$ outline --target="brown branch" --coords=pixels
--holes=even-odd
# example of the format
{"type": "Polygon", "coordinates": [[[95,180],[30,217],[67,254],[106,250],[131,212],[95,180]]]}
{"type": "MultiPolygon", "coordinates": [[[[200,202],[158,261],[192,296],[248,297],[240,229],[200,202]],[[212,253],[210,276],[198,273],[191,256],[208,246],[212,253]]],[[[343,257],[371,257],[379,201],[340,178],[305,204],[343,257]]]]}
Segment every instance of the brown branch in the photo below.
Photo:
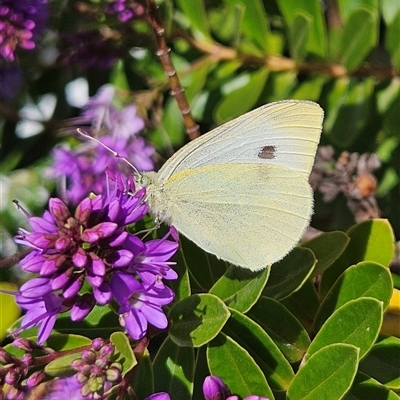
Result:
{"type": "Polygon", "coordinates": [[[400,75],[392,66],[374,63],[366,63],[350,73],[343,65],[323,62],[303,62],[299,64],[293,59],[281,56],[271,56],[259,57],[240,53],[234,49],[224,46],[214,42],[199,41],[182,30],[176,29],[174,35],[178,37],[182,37],[198,50],[211,56],[216,62],[230,60],[238,60],[250,64],[264,66],[270,70],[276,72],[284,72],[295,71],[303,73],[319,73],[327,75],[334,78],[349,76],[360,77],[365,77],[372,76],[381,79],[391,79],[400,75]]]}
{"type": "Polygon", "coordinates": [[[168,78],[171,89],[171,94],[175,97],[183,117],[186,128],[186,131],[191,140],[192,140],[200,135],[199,127],[194,120],[192,116],[189,104],[187,100],[172,61],[170,54],[171,50],[166,43],[165,32],[162,22],[158,14],[158,7],[154,0],[146,0],[146,8],[145,17],[152,28],[155,37],[157,48],[156,54],[159,57],[168,78]]]}

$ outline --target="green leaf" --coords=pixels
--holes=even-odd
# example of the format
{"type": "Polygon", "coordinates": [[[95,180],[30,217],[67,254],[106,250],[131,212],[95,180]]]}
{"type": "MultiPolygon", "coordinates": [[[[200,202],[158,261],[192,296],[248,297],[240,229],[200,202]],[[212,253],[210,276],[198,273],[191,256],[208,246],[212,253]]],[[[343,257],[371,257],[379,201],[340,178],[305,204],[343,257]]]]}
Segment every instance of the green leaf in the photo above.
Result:
{"type": "Polygon", "coordinates": [[[198,294],[186,298],[173,305],[169,313],[170,327],[169,334],[172,340],[180,346],[189,346],[198,347],[203,345],[211,340],[219,333],[229,317],[230,313],[224,302],[216,296],[209,294],[198,294]]]}
{"type": "Polygon", "coordinates": [[[208,367],[207,354],[207,346],[203,346],[198,348],[196,354],[196,361],[194,379],[194,386],[193,399],[204,399],[203,390],[202,390],[204,379],[211,374],[208,367]]]}
{"type": "Polygon", "coordinates": [[[387,25],[389,25],[393,23],[393,21],[400,10],[400,3],[392,0],[380,0],[380,4],[382,13],[382,16],[387,25]]]}
{"type": "Polygon", "coordinates": [[[274,399],[272,392],[260,368],[248,352],[232,339],[221,333],[208,345],[207,353],[209,368],[211,374],[220,377],[229,387],[231,392],[241,397],[252,395],[265,396],[272,400],[274,399]]]}
{"type": "Polygon", "coordinates": [[[282,260],[272,265],[269,279],[265,288],[264,287],[263,295],[267,297],[271,297],[279,300],[283,299],[300,288],[310,275],[311,274],[316,263],[315,255],[309,249],[301,248],[295,248],[282,260]]]}
{"type": "Polygon", "coordinates": [[[327,80],[325,76],[316,76],[297,85],[294,91],[289,98],[303,100],[305,99],[314,101],[318,101],[321,95],[322,90],[327,80]]]}
{"type": "Polygon", "coordinates": [[[367,9],[376,14],[378,13],[379,1],[381,0],[338,0],[338,6],[341,18],[346,22],[351,18],[352,13],[361,7],[367,9]]]}
{"type": "Polygon", "coordinates": [[[193,64],[190,69],[190,74],[181,74],[181,84],[185,89],[185,93],[187,98],[189,102],[200,92],[206,83],[207,77],[211,69],[215,66],[215,62],[212,59],[208,58],[206,59],[200,60],[197,64],[193,64]]]}
{"type": "Polygon", "coordinates": [[[215,284],[210,290],[210,294],[213,294],[217,296],[222,300],[231,308],[244,312],[248,311],[256,302],[261,295],[263,289],[268,279],[270,271],[269,267],[255,272],[242,268],[231,266],[228,270],[215,284]]]}
{"type": "Polygon", "coordinates": [[[400,69],[400,9],[395,18],[388,28],[387,31],[385,41],[385,45],[390,55],[393,66],[398,72],[400,69]]]}
{"type": "Polygon", "coordinates": [[[312,17],[307,13],[300,11],[295,13],[292,24],[289,27],[289,33],[288,37],[290,50],[292,57],[298,62],[303,60],[306,55],[307,51],[307,47],[308,39],[311,29],[312,25],[312,17]]]}
{"type": "Polygon", "coordinates": [[[375,379],[391,389],[400,390],[400,338],[389,337],[375,344],[370,352],[360,364],[360,371],[375,379]]]}
{"type": "Polygon", "coordinates": [[[282,304],[271,298],[261,297],[246,315],[253,320],[263,328],[268,334],[288,360],[292,363],[299,361],[304,355],[310,344],[310,339],[306,331],[301,324],[289,310],[282,304]]]}
{"type": "Polygon", "coordinates": [[[382,302],[372,298],[363,297],[348,302],[334,312],[325,322],[311,344],[305,357],[306,361],[311,356],[324,347],[334,343],[345,343],[357,346],[360,350],[360,359],[370,350],[376,339],[379,333],[383,318],[382,302]]]}
{"type": "Polygon", "coordinates": [[[180,237],[180,250],[178,259],[178,263],[183,263],[186,267],[190,274],[191,283],[197,285],[198,289],[206,293],[214,284],[227,270],[227,264],[225,261],[217,259],[214,255],[208,253],[201,249],[194,243],[182,235],[180,237]]]}
{"type": "MultiPolygon", "coordinates": [[[[4,293],[0,293],[0,302],[2,310],[7,310],[7,312],[1,311],[0,326],[0,340],[4,339],[7,334],[7,330],[17,321],[21,311],[15,300],[15,296],[10,294],[4,293]]],[[[17,291],[17,286],[13,284],[5,282],[0,282],[0,290],[17,291]]]]}
{"type": "Polygon", "coordinates": [[[294,376],[293,369],[282,353],[274,342],[262,328],[262,327],[243,314],[235,310],[231,309],[231,316],[224,328],[224,332],[246,350],[247,350],[264,374],[272,389],[277,390],[286,390],[294,376]]]}
{"type": "Polygon", "coordinates": [[[323,233],[311,240],[303,244],[302,247],[310,249],[314,254],[317,260],[317,263],[312,273],[311,277],[314,277],[320,274],[330,266],[343,252],[351,239],[344,232],[338,231],[331,232],[323,233]]]}
{"type": "Polygon", "coordinates": [[[352,345],[340,343],[342,344],[332,344],[321,349],[310,357],[308,361],[300,368],[296,376],[292,382],[287,392],[287,399],[294,400],[310,400],[333,399],[341,399],[349,389],[351,385],[357,370],[359,349],[352,345]]]}
{"type": "Polygon", "coordinates": [[[91,344],[91,340],[84,336],[73,334],[53,334],[45,341],[45,346],[47,346],[58,352],[70,350],[83,347],[91,344]]]}
{"type": "Polygon", "coordinates": [[[138,399],[143,399],[149,396],[154,393],[154,377],[152,365],[152,361],[149,353],[147,349],[145,349],[141,356],[135,369],[131,383],[131,385],[138,399]]]}
{"type": "Polygon", "coordinates": [[[340,55],[341,55],[340,62],[346,67],[348,71],[352,71],[357,68],[377,43],[377,37],[378,23],[377,14],[369,10],[370,9],[360,7],[352,12],[341,34],[340,55]]]}
{"type": "Polygon", "coordinates": [[[337,93],[330,93],[332,99],[337,98],[337,103],[327,109],[329,113],[325,124],[325,128],[330,140],[339,148],[348,148],[356,141],[363,130],[372,110],[375,81],[367,78],[361,81],[357,81],[353,80],[349,82],[345,79],[341,80],[342,86],[337,93]],[[328,129],[331,122],[332,124],[331,130],[328,129]]]}
{"type": "Polygon", "coordinates": [[[324,322],[332,313],[343,305],[352,300],[362,297],[369,297],[374,298],[382,302],[384,312],[389,304],[392,293],[392,281],[390,271],[381,265],[373,262],[364,261],[347,269],[339,278],[329,292],[321,305],[314,324],[316,332],[318,331],[324,322]]]}
{"type": "Polygon", "coordinates": [[[197,36],[201,39],[211,40],[209,30],[209,26],[208,19],[205,8],[204,1],[202,0],[193,0],[189,2],[185,0],[177,0],[178,3],[184,14],[189,20],[192,27],[194,31],[195,36],[197,36]]]}
{"type": "Polygon", "coordinates": [[[260,0],[245,1],[247,0],[225,0],[225,3],[232,7],[238,8],[239,7],[243,10],[243,14],[241,22],[241,26],[237,27],[238,31],[240,31],[251,41],[256,43],[258,47],[267,53],[271,50],[269,44],[270,38],[269,23],[267,15],[264,8],[263,2],[260,0]]]}
{"type": "Polygon", "coordinates": [[[194,367],[194,349],[190,347],[181,347],[175,344],[171,339],[167,338],[163,343],[156,355],[153,364],[155,387],[155,392],[167,392],[173,400],[185,400],[190,399],[193,391],[194,367]]]}
{"type": "Polygon", "coordinates": [[[122,60],[118,60],[114,65],[112,69],[110,79],[110,83],[115,86],[116,89],[119,89],[125,91],[129,91],[130,89],[128,81],[126,75],[123,61],[122,60]]]}
{"type": "Polygon", "coordinates": [[[130,343],[125,333],[119,332],[114,332],[110,337],[110,341],[115,345],[116,353],[120,353],[118,355],[117,361],[121,363],[123,367],[122,372],[123,376],[128,372],[135,366],[137,365],[137,361],[134,353],[130,343]]]}
{"type": "Polygon", "coordinates": [[[299,320],[302,325],[309,333],[313,333],[313,322],[318,310],[320,305],[320,301],[314,284],[311,279],[308,279],[303,285],[300,289],[281,301],[284,306],[299,320]]]}
{"type": "Polygon", "coordinates": [[[322,56],[326,55],[327,43],[326,27],[324,20],[324,13],[321,7],[321,3],[317,0],[277,0],[277,4],[286,21],[286,26],[291,27],[294,23],[296,16],[302,13],[310,16],[312,23],[310,28],[310,32],[307,37],[307,50],[317,55],[322,56]]]}
{"type": "Polygon", "coordinates": [[[358,372],[355,379],[354,383],[349,392],[345,395],[344,400],[363,400],[367,399],[382,400],[400,400],[400,397],[381,384],[375,380],[363,374],[358,372]]]}
{"type": "Polygon", "coordinates": [[[183,252],[183,248],[180,244],[179,250],[174,256],[172,260],[176,262],[176,265],[173,267],[178,276],[177,280],[171,280],[169,283],[170,288],[172,289],[175,294],[175,297],[174,301],[176,302],[186,297],[190,296],[191,292],[190,280],[188,268],[183,252]]]}
{"type": "Polygon", "coordinates": [[[81,358],[83,348],[91,344],[91,340],[85,337],[77,335],[52,334],[45,343],[45,345],[57,351],[68,351],[68,354],[62,355],[49,363],[45,366],[44,371],[51,376],[58,377],[62,377],[71,376],[77,372],[71,367],[71,362],[78,358],[81,358]]]}
{"type": "Polygon", "coordinates": [[[388,266],[392,259],[394,252],[394,235],[391,227],[388,221],[383,219],[375,219],[362,222],[352,227],[347,233],[350,238],[350,242],[342,254],[322,276],[320,291],[323,297],[340,275],[350,266],[358,263],[362,261],[372,261],[380,264],[384,266],[388,266]]]}
{"type": "Polygon", "coordinates": [[[266,68],[261,68],[253,73],[247,73],[247,72],[236,77],[224,86],[225,96],[216,107],[214,113],[214,118],[218,124],[223,123],[241,115],[250,110],[254,106],[263,90],[268,76],[269,72],[266,68]]]}

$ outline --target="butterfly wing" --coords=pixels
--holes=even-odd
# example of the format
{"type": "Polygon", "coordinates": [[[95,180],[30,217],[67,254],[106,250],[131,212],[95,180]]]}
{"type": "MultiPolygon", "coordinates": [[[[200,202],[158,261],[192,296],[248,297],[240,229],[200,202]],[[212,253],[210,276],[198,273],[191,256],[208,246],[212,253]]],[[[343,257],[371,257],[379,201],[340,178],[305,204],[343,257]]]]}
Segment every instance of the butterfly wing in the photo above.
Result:
{"type": "Polygon", "coordinates": [[[172,174],[213,164],[252,163],[278,165],[289,167],[302,174],[307,180],[313,164],[322,126],[323,111],[318,104],[307,101],[286,100],[265,105],[241,116],[213,130],[188,144],[172,156],[159,171],[158,180],[161,184],[169,179],[172,174]]]}
{"type": "Polygon", "coordinates": [[[295,246],[308,224],[312,209],[312,195],[310,186],[301,173],[283,166],[253,163],[229,164],[209,165],[173,174],[163,187],[163,194],[154,206],[167,212],[166,219],[182,233],[206,251],[234,264],[254,270],[258,270],[280,259],[295,246]]]}

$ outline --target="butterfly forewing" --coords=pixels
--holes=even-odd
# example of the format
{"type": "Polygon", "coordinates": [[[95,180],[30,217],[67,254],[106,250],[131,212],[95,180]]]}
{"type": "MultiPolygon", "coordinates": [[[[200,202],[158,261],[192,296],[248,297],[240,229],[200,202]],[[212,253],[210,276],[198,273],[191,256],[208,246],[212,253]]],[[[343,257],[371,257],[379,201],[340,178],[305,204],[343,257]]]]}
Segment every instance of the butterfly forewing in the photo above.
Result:
{"type": "Polygon", "coordinates": [[[159,182],[165,182],[172,174],[209,165],[231,163],[253,163],[280,165],[289,167],[301,173],[308,179],[313,163],[322,125],[323,111],[317,103],[302,101],[287,100],[268,104],[239,117],[217,128],[186,145],[165,163],[159,173],[159,182]]]}

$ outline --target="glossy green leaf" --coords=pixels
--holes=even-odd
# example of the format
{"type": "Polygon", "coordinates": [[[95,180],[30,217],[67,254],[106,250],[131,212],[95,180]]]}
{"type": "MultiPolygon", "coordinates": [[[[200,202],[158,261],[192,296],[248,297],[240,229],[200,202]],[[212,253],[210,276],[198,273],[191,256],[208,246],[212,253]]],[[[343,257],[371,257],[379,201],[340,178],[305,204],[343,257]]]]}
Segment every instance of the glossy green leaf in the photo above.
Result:
{"type": "Polygon", "coordinates": [[[310,357],[304,365],[299,370],[296,376],[292,382],[287,392],[287,399],[294,400],[310,400],[333,399],[341,399],[351,386],[353,380],[357,370],[359,349],[352,345],[340,343],[341,344],[331,344],[321,349],[310,357]]]}
{"type": "Polygon", "coordinates": [[[389,304],[392,293],[392,281],[390,271],[381,265],[370,261],[364,261],[347,269],[338,279],[333,286],[322,303],[316,318],[314,325],[317,332],[326,319],[336,310],[349,301],[362,297],[369,297],[377,299],[383,303],[383,310],[385,311],[389,304]]]}
{"type": "Polygon", "coordinates": [[[334,312],[325,322],[315,337],[307,351],[305,358],[306,360],[311,356],[324,347],[334,343],[345,343],[353,345],[360,349],[360,358],[362,358],[371,348],[378,336],[383,319],[382,302],[372,298],[363,297],[348,302],[334,312]]]}
{"type": "Polygon", "coordinates": [[[299,361],[304,355],[310,344],[310,339],[306,331],[301,324],[289,310],[282,304],[271,298],[261,297],[246,315],[253,320],[263,328],[275,343],[288,360],[292,363],[299,361]]]}
{"type": "Polygon", "coordinates": [[[312,23],[312,17],[308,14],[304,12],[300,11],[294,15],[292,24],[289,27],[289,33],[288,37],[290,50],[292,57],[297,61],[303,60],[306,55],[307,51],[307,47],[308,39],[311,29],[312,23]]]}
{"type": "Polygon", "coordinates": [[[380,400],[400,400],[399,396],[375,380],[362,373],[358,372],[355,379],[353,384],[349,392],[345,395],[344,400],[363,400],[367,399],[380,400]]]}
{"type": "Polygon", "coordinates": [[[249,40],[255,42],[258,48],[262,49],[266,53],[270,52],[270,48],[269,44],[270,38],[269,23],[267,15],[264,8],[263,2],[259,0],[248,1],[244,0],[225,0],[225,3],[232,7],[238,8],[239,7],[243,10],[243,14],[241,24],[237,29],[243,33],[249,40]]]}
{"type": "Polygon", "coordinates": [[[327,44],[326,25],[325,27],[324,15],[321,4],[318,0],[277,0],[277,4],[281,11],[288,27],[292,26],[296,17],[300,13],[307,13],[312,19],[312,23],[310,28],[310,32],[308,36],[307,49],[308,51],[320,56],[324,56],[326,54],[327,44]]]}
{"type": "Polygon", "coordinates": [[[139,399],[143,399],[149,396],[154,393],[154,377],[152,365],[152,361],[149,353],[147,349],[145,349],[141,356],[135,369],[131,383],[132,388],[139,399]]]}
{"type": "Polygon", "coordinates": [[[198,348],[196,352],[195,374],[194,375],[194,386],[193,399],[201,399],[204,397],[203,392],[203,383],[205,378],[210,375],[208,364],[207,355],[207,346],[203,346],[198,348]]]}
{"type": "Polygon", "coordinates": [[[185,16],[188,18],[192,28],[194,29],[195,36],[200,34],[200,37],[206,39],[211,40],[209,30],[209,26],[208,19],[205,8],[204,1],[202,0],[193,0],[189,2],[184,0],[177,0],[177,1],[185,16]]]}
{"type": "Polygon", "coordinates": [[[91,340],[85,337],[77,335],[52,334],[46,342],[45,345],[57,351],[68,351],[68,353],[57,358],[45,366],[44,371],[51,376],[70,376],[77,372],[71,368],[72,361],[81,357],[83,349],[91,344],[91,340]]]}
{"type": "Polygon", "coordinates": [[[327,80],[326,77],[320,76],[313,77],[309,80],[299,83],[296,87],[294,91],[289,98],[303,100],[305,99],[313,101],[318,101],[321,95],[323,87],[327,80]]]}
{"type": "MultiPolygon", "coordinates": [[[[15,296],[10,294],[4,293],[0,293],[0,302],[2,310],[0,316],[0,340],[4,339],[7,333],[8,328],[9,328],[17,321],[21,311],[15,300],[15,296]],[[7,309],[7,312],[2,311],[7,309]]],[[[0,282],[0,290],[15,291],[17,290],[17,286],[13,284],[5,282],[0,282]]]]}
{"type": "Polygon", "coordinates": [[[343,232],[335,231],[331,232],[323,233],[311,240],[303,244],[301,246],[312,250],[317,260],[317,263],[313,271],[311,276],[314,277],[320,274],[330,266],[343,252],[351,239],[343,232]]]}
{"type": "Polygon", "coordinates": [[[393,21],[388,28],[385,40],[385,44],[390,56],[394,68],[398,71],[400,70],[400,9],[393,21]]]}
{"type": "Polygon", "coordinates": [[[226,94],[219,104],[215,107],[214,117],[217,123],[220,124],[230,120],[243,114],[251,109],[257,101],[264,88],[269,72],[266,68],[261,68],[253,73],[245,73],[236,77],[227,85],[226,94]]]}
{"type": "Polygon", "coordinates": [[[169,334],[172,340],[180,346],[189,346],[198,347],[203,345],[211,340],[219,333],[229,317],[230,313],[224,302],[216,296],[209,294],[198,294],[186,298],[173,305],[169,313],[170,327],[169,334]]]}
{"type": "Polygon", "coordinates": [[[396,17],[396,16],[400,10],[400,2],[395,1],[391,0],[380,0],[380,4],[381,8],[382,16],[387,25],[389,25],[393,22],[396,17]]]}
{"type": "Polygon", "coordinates": [[[127,335],[121,332],[114,332],[110,337],[110,341],[114,344],[115,348],[115,352],[118,356],[116,361],[121,363],[123,368],[122,373],[123,376],[128,372],[135,366],[137,365],[137,361],[131,345],[128,339],[127,335]]]}
{"type": "Polygon", "coordinates": [[[376,13],[378,12],[379,0],[339,0],[337,2],[340,15],[346,23],[351,17],[353,12],[362,7],[376,13]]]}
{"type": "Polygon", "coordinates": [[[227,264],[225,261],[219,260],[213,255],[210,254],[201,249],[191,241],[182,235],[180,237],[180,250],[177,263],[185,265],[190,274],[190,279],[193,285],[194,283],[202,291],[208,291],[214,284],[227,270],[227,264]]]}
{"type": "Polygon", "coordinates": [[[375,379],[391,389],[400,390],[400,338],[390,337],[385,339],[384,339],[375,344],[370,352],[360,364],[360,371],[375,379]]]}
{"type": "Polygon", "coordinates": [[[231,338],[221,333],[208,345],[207,354],[209,367],[211,374],[220,377],[229,387],[231,392],[241,397],[252,395],[264,396],[272,400],[274,397],[265,377],[257,364],[247,351],[231,338]]]}
{"type": "Polygon", "coordinates": [[[73,334],[53,334],[46,340],[45,345],[59,352],[79,348],[91,344],[91,340],[84,336],[73,334]]]}
{"type": "Polygon", "coordinates": [[[291,97],[291,94],[296,87],[298,83],[298,77],[296,72],[292,71],[288,71],[286,72],[274,73],[270,74],[267,80],[264,90],[263,95],[265,94],[266,96],[262,98],[262,102],[265,103],[282,100],[291,97]]]}
{"type": "Polygon", "coordinates": [[[281,301],[284,306],[299,320],[302,325],[309,333],[313,333],[313,323],[315,316],[317,313],[320,305],[320,301],[314,284],[311,279],[308,279],[303,285],[300,289],[281,301]]]}
{"type": "Polygon", "coordinates": [[[201,91],[205,84],[210,70],[214,67],[215,63],[211,58],[202,60],[197,64],[193,65],[190,69],[190,74],[186,74],[182,76],[181,83],[185,89],[185,93],[187,98],[189,102],[201,91]]]}
{"type": "Polygon", "coordinates": [[[362,222],[352,227],[347,233],[350,238],[350,242],[342,254],[322,276],[320,287],[321,293],[324,297],[330,288],[341,274],[349,267],[362,261],[371,261],[376,262],[385,266],[389,265],[394,253],[394,237],[392,229],[388,221],[383,219],[375,219],[362,222]]]}
{"type": "MultiPolygon", "coordinates": [[[[349,82],[345,79],[342,82],[343,86],[336,96],[338,103],[331,108],[327,109],[335,115],[331,131],[325,123],[325,128],[332,143],[343,149],[350,147],[358,138],[361,133],[362,133],[369,115],[371,114],[373,103],[373,98],[375,81],[372,79],[365,79],[361,81],[357,81],[353,80],[349,82]]],[[[330,117],[328,113],[327,117],[330,117]]]]}
{"type": "Polygon", "coordinates": [[[247,350],[264,374],[271,388],[275,390],[286,390],[294,375],[293,370],[289,363],[272,339],[268,335],[262,327],[245,315],[235,310],[231,309],[231,316],[224,328],[224,332],[246,350],[247,350]]]}
{"type": "Polygon", "coordinates": [[[172,146],[180,145],[184,142],[185,136],[185,129],[182,114],[178,106],[176,101],[172,98],[167,101],[164,107],[164,112],[161,123],[160,129],[161,135],[161,139],[163,144],[163,148],[168,148],[172,146]]]}
{"type": "Polygon", "coordinates": [[[263,295],[267,297],[271,297],[279,300],[283,299],[300,288],[311,274],[316,263],[315,255],[309,249],[301,248],[295,248],[282,260],[272,265],[269,279],[265,288],[264,287],[263,295]]]}
{"type": "MultiPolygon", "coordinates": [[[[400,90],[394,98],[387,110],[384,116],[383,126],[385,130],[388,134],[392,135],[396,138],[399,138],[398,131],[398,127],[400,123],[400,114],[398,111],[400,104],[400,90]]],[[[399,175],[399,169],[396,169],[397,175],[399,175]]],[[[392,161],[398,161],[395,157],[392,161]]],[[[398,167],[398,163],[393,165],[398,167]]],[[[396,157],[396,155],[393,156],[396,157]]]]}
{"type": "Polygon", "coordinates": [[[118,60],[113,66],[110,78],[110,83],[115,86],[115,88],[126,91],[130,91],[129,83],[128,83],[125,71],[124,64],[122,60],[118,60]]]}
{"type": "Polygon", "coordinates": [[[340,61],[347,69],[349,71],[356,69],[370,52],[376,44],[377,40],[378,21],[376,13],[373,12],[366,8],[358,8],[352,12],[341,34],[341,45],[340,52],[341,56],[340,61]]]}
{"type": "Polygon", "coordinates": [[[155,392],[167,392],[172,399],[181,400],[185,400],[190,399],[193,391],[194,367],[194,349],[190,347],[181,347],[177,345],[170,339],[166,338],[156,355],[153,364],[155,387],[155,392]]]}
{"type": "Polygon", "coordinates": [[[268,279],[270,271],[270,267],[255,272],[242,268],[231,266],[228,270],[216,283],[210,290],[209,293],[217,296],[222,300],[230,307],[242,312],[248,311],[256,302],[260,296],[268,279]]]}
{"type": "Polygon", "coordinates": [[[188,266],[186,261],[182,244],[181,244],[178,251],[171,260],[177,263],[173,267],[178,276],[178,278],[169,282],[169,285],[175,294],[174,302],[176,302],[181,300],[186,297],[190,296],[191,292],[190,280],[188,266]]]}

